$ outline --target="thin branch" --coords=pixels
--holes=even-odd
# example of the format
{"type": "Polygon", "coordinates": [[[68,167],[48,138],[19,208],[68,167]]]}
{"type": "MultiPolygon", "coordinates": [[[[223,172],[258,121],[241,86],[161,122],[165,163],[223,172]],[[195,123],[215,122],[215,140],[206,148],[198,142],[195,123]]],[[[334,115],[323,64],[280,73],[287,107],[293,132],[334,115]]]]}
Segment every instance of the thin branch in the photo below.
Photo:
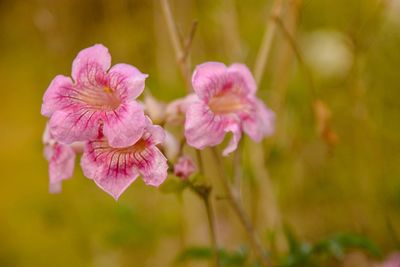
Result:
{"type": "Polygon", "coordinates": [[[268,19],[266,28],[260,48],[257,56],[255,65],[254,69],[254,73],[255,79],[258,85],[260,83],[268,60],[273,41],[276,31],[276,24],[273,18],[281,16],[282,8],[282,0],[276,0],[274,4],[271,17],[268,19]]]}
{"type": "MultiPolygon", "coordinates": [[[[190,52],[185,52],[183,43],[180,37],[171,9],[170,5],[168,0],[160,0],[161,2],[162,11],[164,15],[167,25],[168,31],[175,54],[176,61],[178,65],[180,71],[184,79],[187,92],[191,92],[190,73],[190,67],[187,63],[187,54],[190,52]],[[185,58],[185,60],[181,59],[185,58]]],[[[195,30],[193,34],[194,37],[195,30]]],[[[190,38],[193,39],[193,37],[190,38]]]]}
{"type": "Polygon", "coordinates": [[[243,208],[241,204],[238,200],[236,194],[229,183],[228,178],[222,168],[223,164],[216,149],[212,147],[212,153],[218,166],[218,170],[219,174],[218,176],[220,179],[232,208],[238,217],[245,229],[250,242],[254,252],[261,263],[263,267],[267,267],[271,266],[269,260],[265,254],[259,238],[256,233],[255,229],[252,224],[248,216],[243,208]]]}
{"type": "Polygon", "coordinates": [[[303,56],[295,40],[291,35],[289,31],[286,28],[281,18],[279,17],[274,17],[274,19],[281,30],[285,38],[289,44],[295,54],[300,66],[309,85],[313,97],[316,97],[316,90],[313,79],[311,73],[311,72],[308,67],[305,63],[303,56]]]}
{"type": "Polygon", "coordinates": [[[185,42],[183,53],[180,60],[184,62],[186,62],[191,50],[192,45],[195,34],[197,30],[198,25],[198,21],[194,21],[192,24],[191,30],[189,35],[186,41],[185,42]]]}
{"type": "Polygon", "coordinates": [[[178,32],[168,0],[161,0],[161,5],[163,13],[165,17],[169,33],[174,50],[177,58],[180,58],[182,54],[182,45],[179,36],[178,32]]]}

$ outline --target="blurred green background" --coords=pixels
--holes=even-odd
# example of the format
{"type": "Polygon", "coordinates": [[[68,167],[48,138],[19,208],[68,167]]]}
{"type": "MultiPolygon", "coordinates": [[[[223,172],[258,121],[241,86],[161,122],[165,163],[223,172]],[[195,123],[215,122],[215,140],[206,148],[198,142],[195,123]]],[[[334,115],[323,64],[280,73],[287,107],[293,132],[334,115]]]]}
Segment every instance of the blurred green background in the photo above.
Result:
{"type": "MultiPolygon", "coordinates": [[[[134,65],[149,75],[146,88],[157,98],[166,102],[185,95],[184,82],[178,71],[159,1],[107,0],[1,0],[0,5],[0,126],[0,135],[2,182],[0,189],[0,266],[171,266],[184,246],[208,246],[208,228],[202,203],[189,192],[185,192],[182,201],[172,194],[165,194],[137,180],[117,202],[98,188],[76,168],[73,179],[65,181],[61,195],[48,194],[47,162],[43,159],[41,137],[47,119],[40,115],[41,97],[53,77],[58,74],[69,75],[73,59],[80,50],[96,43],[102,43],[110,49],[114,63],[123,62],[134,65]]],[[[264,142],[264,164],[268,171],[268,182],[256,179],[258,171],[251,163],[252,145],[250,139],[245,142],[246,165],[243,183],[246,206],[253,218],[264,243],[268,247],[268,237],[283,224],[288,224],[301,240],[312,242],[338,232],[351,232],[366,235],[386,253],[399,249],[400,217],[400,1],[396,0],[288,0],[282,19],[301,51],[315,81],[316,95],[312,94],[296,58],[283,35],[278,29],[258,94],[277,114],[277,130],[275,136],[264,142]],[[313,108],[316,96],[330,109],[329,136],[324,138],[318,134],[313,108]]],[[[206,61],[243,62],[253,69],[273,2],[257,0],[240,1],[228,0],[172,0],[171,5],[180,31],[187,36],[194,19],[199,22],[191,57],[192,66],[206,61]]],[[[225,201],[213,199],[216,205],[219,243],[229,249],[236,249],[247,241],[243,231],[225,201]]],[[[346,256],[339,266],[365,266],[369,260],[357,254],[353,260],[346,256]]],[[[213,197],[223,194],[216,183],[213,197]]],[[[206,164],[213,165],[205,151],[206,164]]],[[[206,262],[186,266],[207,266],[206,262]]]]}

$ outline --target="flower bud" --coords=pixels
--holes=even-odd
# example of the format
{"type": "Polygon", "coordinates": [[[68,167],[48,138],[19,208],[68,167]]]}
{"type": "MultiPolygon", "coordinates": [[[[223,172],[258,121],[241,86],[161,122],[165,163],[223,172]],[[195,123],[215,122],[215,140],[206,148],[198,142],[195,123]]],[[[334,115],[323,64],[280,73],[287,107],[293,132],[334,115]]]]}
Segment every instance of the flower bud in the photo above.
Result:
{"type": "Polygon", "coordinates": [[[193,161],[189,156],[181,156],[178,161],[174,166],[174,173],[175,175],[183,180],[185,180],[189,178],[197,169],[196,166],[193,161]]]}

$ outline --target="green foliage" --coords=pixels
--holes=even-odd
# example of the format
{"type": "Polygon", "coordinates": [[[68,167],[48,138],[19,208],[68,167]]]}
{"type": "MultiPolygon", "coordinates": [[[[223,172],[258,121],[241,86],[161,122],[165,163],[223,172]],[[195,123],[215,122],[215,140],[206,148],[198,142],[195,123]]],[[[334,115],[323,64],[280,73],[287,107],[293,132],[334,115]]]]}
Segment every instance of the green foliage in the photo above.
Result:
{"type": "Polygon", "coordinates": [[[370,240],[366,237],[362,235],[351,233],[339,233],[325,239],[320,240],[312,244],[299,240],[287,226],[285,229],[286,238],[289,246],[289,254],[282,258],[277,266],[284,267],[300,267],[305,266],[310,267],[325,266],[323,263],[330,260],[341,260],[349,249],[359,249],[368,253],[377,258],[381,256],[381,253],[378,247],[370,240]]]}
{"type": "MultiPolygon", "coordinates": [[[[218,250],[218,254],[220,262],[220,267],[241,267],[245,266],[245,265],[248,260],[248,253],[246,249],[242,248],[238,250],[231,252],[221,249],[218,250]]],[[[178,257],[176,262],[179,264],[184,262],[191,261],[210,261],[214,258],[214,253],[212,249],[208,247],[192,247],[183,251],[178,257]]]]}

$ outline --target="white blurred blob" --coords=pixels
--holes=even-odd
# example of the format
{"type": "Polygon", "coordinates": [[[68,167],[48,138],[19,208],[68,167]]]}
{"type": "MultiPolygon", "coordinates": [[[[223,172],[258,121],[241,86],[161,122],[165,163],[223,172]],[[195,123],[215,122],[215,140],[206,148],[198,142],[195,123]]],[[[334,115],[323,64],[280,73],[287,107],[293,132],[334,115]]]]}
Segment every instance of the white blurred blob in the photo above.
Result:
{"type": "Polygon", "coordinates": [[[169,161],[175,161],[175,160],[179,154],[180,150],[180,146],[179,142],[174,135],[167,131],[165,131],[166,135],[165,139],[163,143],[164,151],[166,156],[169,161]]]}
{"type": "Polygon", "coordinates": [[[306,35],[302,40],[302,44],[305,60],[314,72],[325,78],[339,78],[344,76],[351,68],[353,60],[353,55],[349,45],[350,43],[344,35],[339,32],[331,31],[316,31],[306,35]]]}
{"type": "Polygon", "coordinates": [[[40,9],[34,14],[33,21],[34,21],[34,25],[41,31],[46,32],[50,31],[54,28],[55,24],[55,18],[54,16],[49,10],[45,9],[40,9]]]}
{"type": "Polygon", "coordinates": [[[400,0],[387,0],[386,3],[386,8],[385,8],[387,19],[391,22],[395,24],[400,25],[400,0]]]}
{"type": "Polygon", "coordinates": [[[159,124],[164,122],[165,118],[165,114],[166,104],[159,101],[155,98],[149,93],[146,93],[145,97],[144,98],[144,107],[145,111],[149,116],[152,120],[154,124],[159,124]]]}

